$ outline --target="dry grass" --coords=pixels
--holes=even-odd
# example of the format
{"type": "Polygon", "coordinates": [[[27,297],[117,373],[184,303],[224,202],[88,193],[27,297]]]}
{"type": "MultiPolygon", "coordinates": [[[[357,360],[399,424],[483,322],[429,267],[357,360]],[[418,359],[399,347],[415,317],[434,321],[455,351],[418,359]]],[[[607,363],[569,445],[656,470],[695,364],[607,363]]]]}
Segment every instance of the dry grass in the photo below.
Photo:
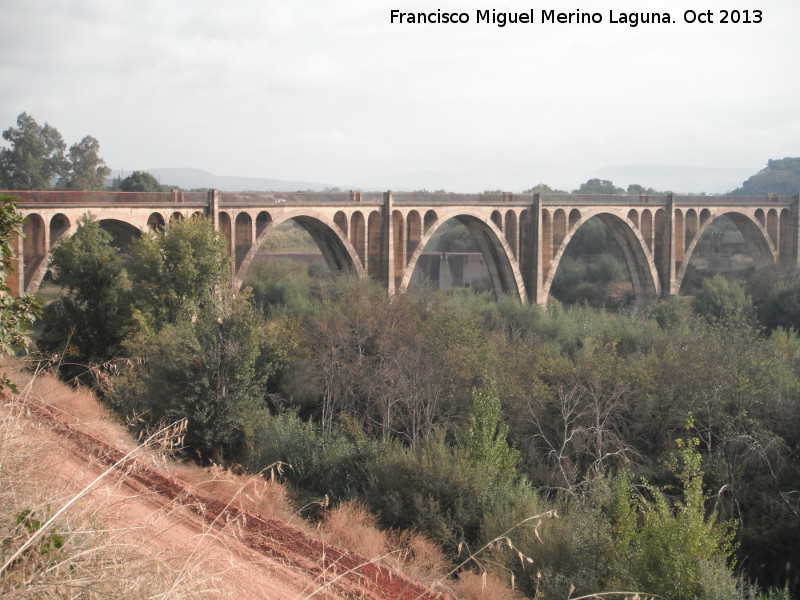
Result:
{"type": "Polygon", "coordinates": [[[24,404],[5,396],[0,407],[0,564],[4,564],[35,535],[40,538],[0,572],[0,596],[6,599],[99,598],[219,598],[218,588],[219,574],[199,561],[189,564],[165,553],[146,552],[135,527],[114,527],[118,506],[111,490],[79,499],[45,531],[42,525],[57,509],[76,499],[82,488],[81,473],[65,476],[63,447],[41,426],[26,418],[24,404]]]}
{"type": "Polygon", "coordinates": [[[294,516],[289,492],[285,485],[271,478],[267,479],[259,475],[240,474],[218,466],[202,467],[186,463],[173,463],[169,469],[173,476],[194,486],[206,495],[261,517],[265,517],[287,521],[294,516]]]}
{"type": "Polygon", "coordinates": [[[400,553],[396,555],[396,568],[401,571],[412,580],[417,581],[427,586],[433,586],[447,576],[451,566],[444,552],[439,545],[426,536],[413,532],[400,532],[395,535],[391,545],[395,548],[400,549],[400,553]]]}
{"type": "Polygon", "coordinates": [[[519,600],[524,597],[510,589],[506,583],[494,574],[489,573],[477,574],[471,571],[466,571],[461,573],[458,579],[449,584],[450,592],[460,600],[519,600]]]}
{"type": "Polygon", "coordinates": [[[378,529],[376,519],[364,505],[354,501],[349,501],[341,504],[326,512],[320,531],[320,537],[328,543],[350,550],[369,558],[383,556],[387,553],[389,546],[387,535],[378,529]]]}
{"type": "Polygon", "coordinates": [[[40,370],[31,374],[20,361],[13,361],[6,359],[0,366],[0,370],[7,372],[11,380],[18,385],[19,397],[26,398],[31,397],[40,399],[59,410],[81,424],[82,429],[89,431],[107,442],[121,449],[128,450],[136,446],[129,433],[112,412],[100,403],[94,393],[83,387],[71,387],[60,380],[55,374],[40,370]]]}

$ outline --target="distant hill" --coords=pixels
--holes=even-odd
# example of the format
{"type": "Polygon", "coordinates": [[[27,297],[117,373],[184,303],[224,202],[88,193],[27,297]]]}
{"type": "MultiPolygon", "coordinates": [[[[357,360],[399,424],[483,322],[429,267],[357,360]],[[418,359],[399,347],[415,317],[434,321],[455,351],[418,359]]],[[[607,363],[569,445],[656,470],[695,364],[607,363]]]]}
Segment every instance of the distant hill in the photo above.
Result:
{"type": "Polygon", "coordinates": [[[800,192],[800,158],[788,158],[768,160],[768,166],[749,178],[738,188],[731,193],[737,195],[763,195],[772,193],[782,195],[793,195],[800,192]]]}
{"type": "Polygon", "coordinates": [[[711,168],[670,165],[638,164],[605,167],[591,174],[591,177],[609,180],[624,188],[631,184],[637,184],[665,191],[671,191],[677,194],[694,193],[724,194],[729,192],[754,171],[752,169],[742,168],[711,168]]]}
{"type": "MultiPolygon", "coordinates": [[[[222,191],[275,191],[279,192],[296,191],[322,191],[335,187],[328,184],[310,182],[278,180],[265,178],[226,176],[220,176],[201,169],[185,168],[153,168],[155,169],[143,169],[157,178],[162,185],[175,186],[185,190],[200,188],[216,189],[222,191]]],[[[117,170],[110,175],[112,179],[118,176],[125,179],[132,172],[117,170]]]]}

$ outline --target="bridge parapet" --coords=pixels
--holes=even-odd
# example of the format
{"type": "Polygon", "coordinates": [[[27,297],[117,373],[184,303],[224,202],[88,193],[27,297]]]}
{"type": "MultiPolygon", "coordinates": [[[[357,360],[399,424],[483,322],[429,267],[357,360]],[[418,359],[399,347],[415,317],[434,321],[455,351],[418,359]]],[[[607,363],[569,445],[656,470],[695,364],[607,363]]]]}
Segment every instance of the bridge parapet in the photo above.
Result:
{"type": "Polygon", "coordinates": [[[485,206],[490,205],[531,205],[536,195],[530,194],[495,193],[468,194],[419,192],[415,193],[399,192],[392,192],[393,204],[401,206],[423,205],[438,206],[471,205],[485,206]]]}
{"type": "Polygon", "coordinates": [[[220,205],[225,207],[234,206],[280,206],[284,204],[290,204],[302,206],[327,205],[350,206],[368,205],[369,206],[382,205],[384,201],[384,193],[340,192],[335,193],[323,192],[285,192],[263,193],[235,193],[225,192],[219,194],[220,205]]]}
{"type": "Polygon", "coordinates": [[[643,205],[666,206],[669,201],[669,195],[638,195],[616,194],[541,194],[539,203],[547,207],[570,206],[638,206],[643,205]]]}
{"type": "Polygon", "coordinates": [[[796,196],[780,196],[776,195],[758,196],[745,196],[717,195],[713,196],[703,195],[673,195],[673,202],[675,207],[692,206],[690,207],[705,206],[720,206],[757,207],[767,205],[775,205],[787,207],[792,206],[795,201],[796,196]]]}
{"type": "Polygon", "coordinates": [[[19,199],[17,203],[25,207],[58,206],[88,206],[139,205],[158,207],[177,205],[206,206],[208,202],[208,194],[204,192],[119,192],[97,191],[37,191],[14,190],[1,192],[19,199]]]}

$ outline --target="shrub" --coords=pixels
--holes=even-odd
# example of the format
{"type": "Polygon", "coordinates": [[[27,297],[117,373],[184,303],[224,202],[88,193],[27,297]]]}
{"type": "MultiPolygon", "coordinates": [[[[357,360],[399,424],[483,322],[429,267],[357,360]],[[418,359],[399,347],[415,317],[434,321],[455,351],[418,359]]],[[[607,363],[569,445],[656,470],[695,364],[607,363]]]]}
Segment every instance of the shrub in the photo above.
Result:
{"type": "Polygon", "coordinates": [[[327,494],[335,500],[353,498],[367,487],[366,463],[373,453],[373,446],[365,442],[360,445],[336,428],[324,433],[312,423],[301,420],[295,413],[287,412],[276,416],[264,413],[255,427],[252,449],[246,464],[250,470],[259,471],[277,462],[285,463],[284,475],[288,481],[298,487],[321,496],[327,494]]]}

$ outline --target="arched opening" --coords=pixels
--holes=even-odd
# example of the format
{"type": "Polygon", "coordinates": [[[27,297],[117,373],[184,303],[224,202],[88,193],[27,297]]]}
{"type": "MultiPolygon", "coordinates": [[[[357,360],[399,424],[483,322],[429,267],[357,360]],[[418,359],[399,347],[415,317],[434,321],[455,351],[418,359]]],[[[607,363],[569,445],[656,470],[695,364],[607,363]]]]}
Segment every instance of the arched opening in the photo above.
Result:
{"type": "Polygon", "coordinates": [[[111,235],[112,239],[111,244],[120,252],[124,255],[129,254],[132,243],[141,236],[141,231],[136,227],[126,222],[114,219],[103,219],[99,221],[100,226],[111,235]]]}
{"type": "Polygon", "coordinates": [[[572,231],[581,218],[581,212],[577,209],[571,209],[569,216],[569,230],[572,231]]]}
{"type": "Polygon", "coordinates": [[[265,211],[256,217],[256,226],[262,223],[263,227],[257,236],[258,248],[251,251],[244,260],[238,276],[244,285],[252,288],[254,301],[263,306],[283,305],[293,301],[302,302],[311,292],[315,280],[328,278],[337,273],[357,271],[351,251],[347,248],[348,240],[342,235],[341,228],[332,222],[324,222],[312,216],[298,216],[274,224],[265,211]]]}
{"type": "Polygon", "coordinates": [[[517,224],[517,214],[513,211],[507,211],[505,218],[505,226],[504,231],[507,243],[512,250],[515,256],[518,256],[517,224]]]}
{"type": "Polygon", "coordinates": [[[338,211],[334,217],[334,223],[339,227],[345,237],[348,235],[348,222],[347,217],[344,212],[338,211]]]}
{"type": "Polygon", "coordinates": [[[658,209],[655,214],[653,224],[653,257],[661,278],[660,282],[662,289],[666,289],[667,283],[666,279],[669,269],[669,258],[668,245],[669,233],[667,219],[667,212],[663,209],[658,209]]]}
{"type": "Polygon", "coordinates": [[[496,210],[491,213],[491,217],[490,217],[492,221],[498,228],[502,230],[503,226],[503,221],[501,215],[499,211],[496,210]]]}
{"type": "Polygon", "coordinates": [[[780,242],[778,250],[781,264],[788,265],[792,265],[792,244],[791,219],[789,209],[783,209],[779,216],[779,238],[780,242]]]}
{"type": "Polygon", "coordinates": [[[688,249],[698,230],[699,225],[697,213],[693,208],[686,211],[685,222],[685,227],[684,248],[688,249]]]}
{"type": "Polygon", "coordinates": [[[159,230],[164,228],[166,223],[164,217],[159,212],[154,212],[148,217],[147,224],[148,228],[154,231],[159,230]]]}
{"type": "Polygon", "coordinates": [[[406,251],[405,244],[406,239],[404,229],[404,219],[400,211],[395,210],[392,214],[392,224],[394,253],[394,266],[393,264],[395,283],[395,289],[399,287],[404,272],[406,251]]]}
{"type": "Polygon", "coordinates": [[[553,215],[553,252],[557,253],[560,247],[567,234],[567,225],[566,214],[563,209],[557,209],[553,215]]]}
{"type": "MultiPolygon", "coordinates": [[[[680,265],[677,275],[680,286],[680,293],[684,295],[694,295],[703,286],[703,281],[718,274],[729,280],[743,283],[756,265],[768,264],[772,262],[772,253],[765,237],[758,225],[760,221],[756,213],[756,222],[742,214],[731,212],[712,219],[709,213],[704,225],[700,226],[688,245],[685,264],[680,265]]],[[[687,211],[687,240],[689,231],[689,216],[687,211]]]]}
{"type": "Polygon", "coordinates": [[[408,262],[420,243],[422,234],[421,221],[420,214],[415,210],[411,210],[407,216],[407,248],[406,262],[408,262]]]}
{"type": "Polygon", "coordinates": [[[427,241],[423,250],[416,255],[413,270],[408,279],[407,287],[446,290],[451,290],[468,288],[476,292],[494,291],[498,295],[509,294],[525,298],[525,291],[518,283],[521,278],[512,265],[513,254],[502,232],[492,228],[479,218],[469,215],[461,215],[440,223],[427,241]]]}
{"type": "Polygon", "coordinates": [[[526,290],[527,297],[532,298],[533,289],[535,277],[533,257],[533,223],[530,210],[523,210],[520,215],[519,222],[519,247],[520,269],[526,290]]]}
{"type": "Polygon", "coordinates": [[[237,270],[240,266],[253,243],[253,234],[252,219],[247,212],[242,212],[237,215],[235,222],[235,262],[237,270]]]}
{"type": "Polygon", "coordinates": [[[370,276],[378,279],[382,276],[381,269],[382,268],[381,261],[382,252],[381,243],[381,233],[382,221],[380,211],[372,211],[369,216],[367,224],[368,225],[367,234],[368,238],[367,249],[367,269],[370,276]]]}
{"type": "Polygon", "coordinates": [[[362,263],[365,264],[366,252],[366,228],[364,216],[360,211],[355,211],[351,217],[351,222],[350,237],[351,243],[355,249],[362,263]]]}
{"type": "Polygon", "coordinates": [[[170,218],[170,221],[179,221],[183,220],[184,217],[182,213],[178,212],[173,212],[170,218]]]}
{"type": "Polygon", "coordinates": [[[316,242],[309,232],[295,220],[291,219],[271,228],[263,235],[267,228],[267,213],[263,212],[255,218],[257,224],[262,223],[262,230],[257,236],[261,243],[250,264],[244,277],[244,285],[252,287],[256,303],[270,303],[274,298],[276,292],[270,288],[276,286],[290,288],[294,286],[307,287],[309,279],[330,276],[330,271],[316,242]]]}
{"type": "Polygon", "coordinates": [[[436,221],[437,221],[438,217],[436,212],[432,210],[428,210],[425,214],[424,221],[424,229],[426,233],[427,233],[436,221]]]}
{"type": "Polygon", "coordinates": [[[652,214],[649,209],[642,210],[641,219],[641,234],[649,250],[652,252],[653,248],[653,229],[652,214]]]}
{"type": "Polygon", "coordinates": [[[628,213],[627,217],[631,224],[635,229],[639,229],[639,216],[637,210],[631,209],[628,213]]]}
{"type": "Polygon", "coordinates": [[[259,239],[263,235],[267,228],[271,223],[272,219],[269,213],[265,211],[261,211],[256,218],[256,239],[259,239]]]}
{"type": "Polygon", "coordinates": [[[549,290],[550,296],[565,304],[587,303],[592,306],[610,309],[618,309],[632,305],[636,301],[646,304],[654,300],[657,296],[652,276],[642,245],[629,224],[614,216],[604,214],[587,219],[573,231],[559,259],[549,290]]]}
{"type": "Polygon", "coordinates": [[[683,259],[685,238],[684,231],[684,217],[683,212],[679,209],[674,210],[675,246],[675,260],[679,265],[683,259]]]}
{"type": "Polygon", "coordinates": [[[69,229],[70,225],[69,219],[64,214],[56,214],[51,218],[50,225],[50,246],[52,249],[69,229]]]}
{"type": "Polygon", "coordinates": [[[40,215],[34,213],[28,215],[23,224],[23,253],[24,277],[25,282],[30,281],[32,277],[44,260],[46,255],[45,226],[43,219],[40,215]]]}
{"type": "Polygon", "coordinates": [[[218,212],[218,228],[220,233],[222,234],[226,241],[226,246],[229,256],[232,256],[233,252],[232,244],[233,240],[233,235],[231,219],[229,215],[225,212],[218,212]]]}
{"type": "Polygon", "coordinates": [[[542,231],[541,235],[542,255],[542,271],[545,278],[549,273],[551,263],[553,256],[553,246],[552,223],[550,214],[548,210],[542,210],[542,231]]]}
{"type": "Polygon", "coordinates": [[[778,247],[778,215],[777,211],[773,208],[768,211],[767,216],[767,231],[771,241],[775,247],[778,247]]]}

